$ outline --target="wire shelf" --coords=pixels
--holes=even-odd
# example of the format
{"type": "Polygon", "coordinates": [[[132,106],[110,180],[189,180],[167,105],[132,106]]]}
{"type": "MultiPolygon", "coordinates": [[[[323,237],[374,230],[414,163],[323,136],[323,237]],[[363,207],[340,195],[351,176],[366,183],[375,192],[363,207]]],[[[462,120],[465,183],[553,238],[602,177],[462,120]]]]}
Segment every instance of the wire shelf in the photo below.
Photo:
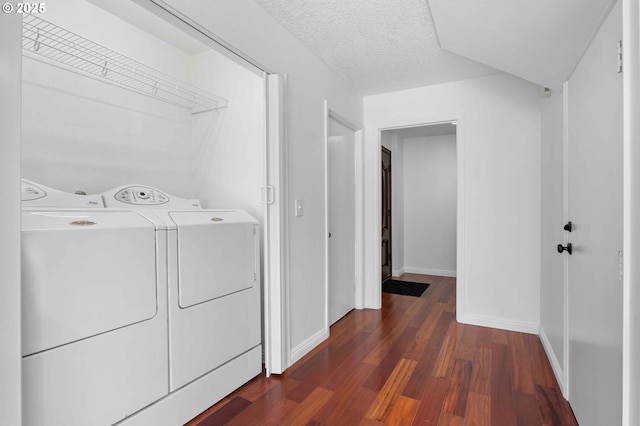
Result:
{"type": "Polygon", "coordinates": [[[24,55],[35,58],[42,57],[90,76],[157,99],[190,109],[192,113],[200,113],[226,107],[229,103],[224,99],[198,88],[130,58],[31,14],[24,14],[23,21],[22,50],[24,55]]]}

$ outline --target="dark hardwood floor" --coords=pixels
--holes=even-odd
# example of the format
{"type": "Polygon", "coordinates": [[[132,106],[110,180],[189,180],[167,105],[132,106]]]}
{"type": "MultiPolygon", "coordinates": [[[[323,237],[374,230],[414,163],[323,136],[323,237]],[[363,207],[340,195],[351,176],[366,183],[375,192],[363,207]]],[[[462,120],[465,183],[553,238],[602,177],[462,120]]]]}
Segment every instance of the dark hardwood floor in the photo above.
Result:
{"type": "Polygon", "coordinates": [[[405,274],[401,279],[428,283],[432,284],[420,298],[383,293],[383,310],[354,310],[332,326],[330,338],[280,376],[257,377],[188,423],[189,426],[237,425],[478,425],[577,425],[569,404],[564,400],[538,336],[460,324],[455,321],[455,278],[405,274]]]}

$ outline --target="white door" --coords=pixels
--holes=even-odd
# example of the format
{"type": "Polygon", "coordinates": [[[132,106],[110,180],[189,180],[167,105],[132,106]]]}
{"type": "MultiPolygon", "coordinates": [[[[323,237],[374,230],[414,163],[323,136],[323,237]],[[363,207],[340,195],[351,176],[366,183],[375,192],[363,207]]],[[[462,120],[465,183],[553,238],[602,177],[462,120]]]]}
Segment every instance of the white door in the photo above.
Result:
{"type": "Polygon", "coordinates": [[[329,232],[328,245],[329,316],[330,324],[334,323],[355,307],[355,132],[330,116],[327,125],[327,176],[328,228],[329,232]]]}
{"type": "Polygon", "coordinates": [[[617,73],[617,45],[621,37],[621,2],[617,2],[568,83],[568,213],[574,229],[567,235],[573,251],[568,260],[568,279],[569,399],[579,423],[584,426],[619,425],[622,420],[622,284],[620,273],[619,255],[622,248],[623,189],[622,180],[622,74],[617,73]]]}
{"type": "Polygon", "coordinates": [[[265,365],[267,377],[272,373],[281,374],[288,366],[289,346],[288,348],[287,300],[285,280],[286,276],[284,263],[286,247],[284,243],[283,213],[286,209],[286,181],[284,172],[286,155],[285,124],[285,83],[282,76],[274,74],[265,75],[266,115],[267,139],[265,145],[265,156],[266,160],[263,192],[264,208],[263,251],[263,317],[265,365]]]}

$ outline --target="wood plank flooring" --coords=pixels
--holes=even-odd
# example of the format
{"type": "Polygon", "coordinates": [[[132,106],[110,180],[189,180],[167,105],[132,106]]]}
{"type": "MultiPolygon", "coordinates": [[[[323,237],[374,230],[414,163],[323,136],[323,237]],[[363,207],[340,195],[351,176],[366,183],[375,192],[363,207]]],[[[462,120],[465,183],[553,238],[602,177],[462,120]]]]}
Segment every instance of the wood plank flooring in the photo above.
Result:
{"type": "Polygon", "coordinates": [[[432,284],[420,298],[383,293],[383,310],[354,310],[331,327],[330,338],[280,376],[257,377],[188,423],[189,426],[240,425],[407,425],[526,426],[577,425],[569,404],[564,400],[538,337],[532,335],[460,324],[455,322],[455,278],[405,274],[401,279],[432,284]]]}

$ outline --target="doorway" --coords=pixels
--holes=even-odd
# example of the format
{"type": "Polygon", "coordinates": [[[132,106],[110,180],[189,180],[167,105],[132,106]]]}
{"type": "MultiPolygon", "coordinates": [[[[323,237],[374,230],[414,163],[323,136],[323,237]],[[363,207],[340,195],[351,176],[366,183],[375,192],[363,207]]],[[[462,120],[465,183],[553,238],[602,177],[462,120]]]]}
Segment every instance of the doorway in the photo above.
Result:
{"type": "MultiPolygon", "coordinates": [[[[88,2],[77,2],[96,16],[95,21],[107,25],[117,23],[122,34],[139,34],[144,43],[132,43],[133,37],[111,37],[108,30],[93,29],[115,52],[121,49],[180,80],[231,101],[227,106],[215,105],[208,110],[199,109],[163,120],[156,110],[167,111],[180,108],[164,101],[154,104],[153,114],[142,108],[152,103],[133,90],[127,91],[129,97],[140,96],[139,119],[135,121],[121,109],[134,109],[130,101],[125,108],[114,108],[115,101],[98,105],[100,112],[81,123],[91,137],[78,138],[83,149],[77,149],[63,133],[57,138],[72,155],[50,155],[43,160],[51,164],[58,160],[59,179],[53,175],[53,167],[39,167],[36,161],[47,155],[42,146],[54,151],[53,141],[37,140],[31,133],[23,132],[23,172],[35,178],[69,190],[80,188],[95,192],[129,182],[145,182],[185,197],[198,197],[209,208],[239,207],[261,221],[264,260],[262,264],[262,285],[271,297],[265,309],[276,318],[264,320],[263,324],[272,326],[263,342],[267,345],[267,372],[287,368],[289,348],[287,338],[286,265],[282,259],[286,257],[285,218],[281,208],[286,202],[285,176],[282,165],[285,157],[284,108],[283,88],[265,82],[278,78],[219,45],[208,36],[192,28],[187,18],[174,16],[162,7],[154,4],[142,7],[106,4],[97,8],[88,2]],[[93,181],[80,185],[65,180],[69,168],[64,162],[71,159],[83,167],[82,175],[92,177],[93,181]],[[96,143],[101,150],[86,148],[88,140],[96,143]],[[121,151],[140,155],[118,155],[117,145],[122,146],[121,151]],[[108,161],[111,173],[99,173],[108,161]],[[126,125],[111,127],[118,117],[126,125]],[[155,117],[162,125],[147,124],[155,117]],[[90,156],[90,161],[83,161],[82,155],[90,156]],[[179,47],[169,43],[179,39],[179,47]],[[210,116],[219,117],[218,121],[208,120],[210,116]],[[164,54],[148,55],[155,50],[164,54]],[[124,181],[106,180],[103,176],[124,181]],[[126,146],[125,141],[136,141],[126,146]]],[[[58,14],[48,13],[46,18],[79,33],[86,31],[74,17],[89,14],[66,13],[62,4],[58,14]]],[[[118,75],[104,67],[99,78],[76,88],[70,76],[67,85],[80,92],[79,98],[88,98],[86,85],[98,86],[106,76],[118,75]]],[[[33,101],[42,87],[32,84],[28,93],[23,91],[23,107],[34,108],[42,105],[33,101]]],[[[27,57],[33,78],[42,77],[52,80],[51,73],[35,72],[47,64],[27,57]]],[[[118,89],[102,90],[107,101],[114,97],[118,89]]],[[[90,114],[89,108],[76,107],[85,117],[90,114]]],[[[164,92],[151,87],[152,94],[164,92]]],[[[54,71],[62,75],[63,68],[54,71]]],[[[30,117],[41,117],[33,112],[30,117]]],[[[51,115],[57,110],[49,108],[51,115]]]]}
{"type": "Polygon", "coordinates": [[[355,307],[356,277],[356,253],[355,249],[356,235],[356,201],[355,172],[356,130],[348,122],[329,110],[327,125],[327,177],[328,273],[328,312],[329,324],[333,324],[355,307]]]}
{"type": "Polygon", "coordinates": [[[385,277],[385,264],[389,263],[390,276],[398,277],[405,273],[451,277],[457,277],[457,221],[458,199],[457,133],[455,121],[391,129],[381,131],[382,180],[381,185],[382,230],[381,261],[383,282],[385,277]],[[385,214],[389,215],[389,231],[388,255],[385,245],[385,214]],[[388,166],[384,163],[388,151],[393,152],[388,166]],[[390,171],[389,181],[385,182],[385,169],[390,171]],[[385,263],[386,255],[392,260],[385,263]],[[390,201],[384,202],[387,195],[390,201]]]}
{"type": "Polygon", "coordinates": [[[392,211],[391,207],[392,193],[392,164],[391,151],[382,145],[381,150],[381,242],[381,282],[385,282],[392,277],[392,242],[391,238],[392,224],[392,211]]]}

